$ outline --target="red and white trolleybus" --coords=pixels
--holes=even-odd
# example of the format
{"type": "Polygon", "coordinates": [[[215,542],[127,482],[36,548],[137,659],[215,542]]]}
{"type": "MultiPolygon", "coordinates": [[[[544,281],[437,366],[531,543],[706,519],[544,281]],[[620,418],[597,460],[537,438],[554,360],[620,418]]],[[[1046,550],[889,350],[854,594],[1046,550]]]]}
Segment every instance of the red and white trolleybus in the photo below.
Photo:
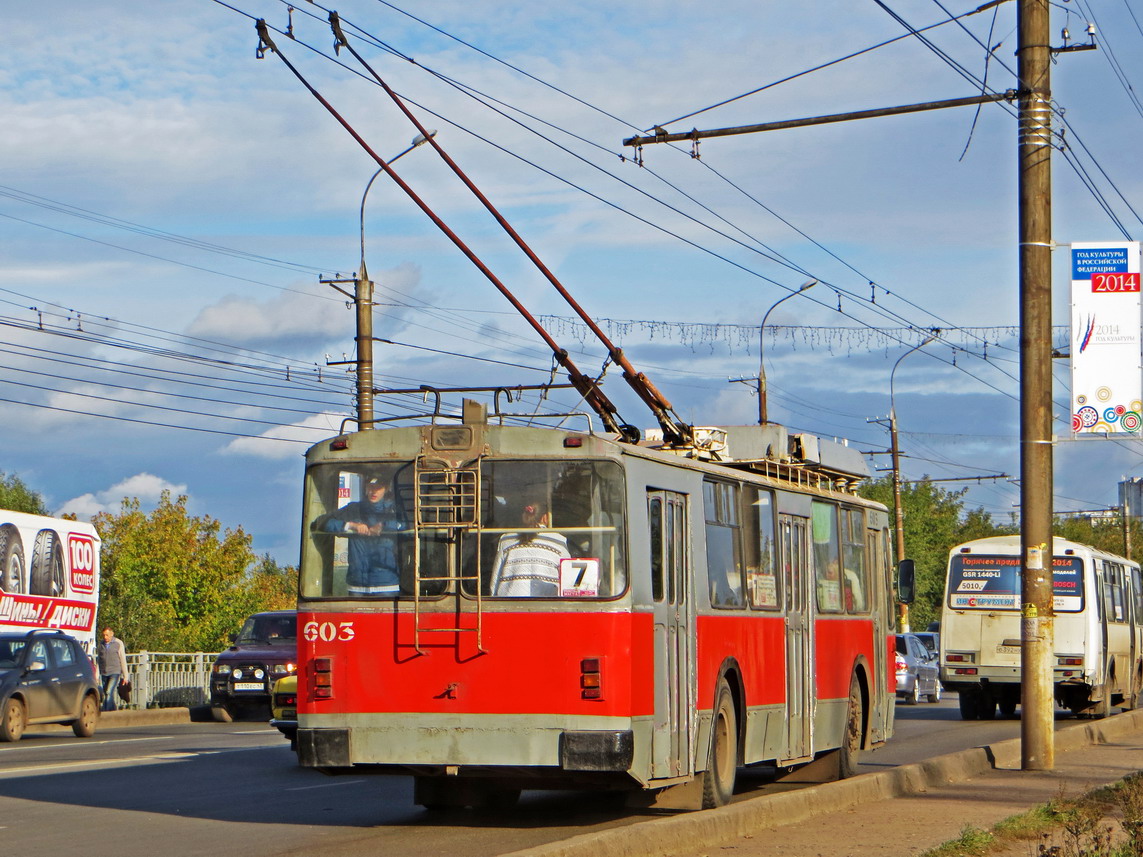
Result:
{"type": "Polygon", "coordinates": [[[432,808],[512,801],[522,788],[624,788],[679,807],[717,807],[730,799],[738,766],[761,763],[843,777],[853,772],[858,751],[887,741],[893,728],[894,673],[888,516],[884,507],[856,496],[852,489],[867,471],[857,451],[770,425],[700,430],[702,442],[684,450],[650,442],[622,443],[586,431],[490,424],[485,406],[466,400],[463,420],[347,433],[312,447],[307,454],[299,604],[299,763],[329,772],[412,774],[416,803],[432,808]],[[538,594],[497,594],[492,582],[502,576],[506,540],[530,543],[532,558],[552,573],[551,588],[538,594]],[[352,585],[353,539],[381,539],[400,576],[396,591],[380,593],[352,585]],[[329,521],[376,486],[382,480],[395,523],[362,535],[329,521]]]}

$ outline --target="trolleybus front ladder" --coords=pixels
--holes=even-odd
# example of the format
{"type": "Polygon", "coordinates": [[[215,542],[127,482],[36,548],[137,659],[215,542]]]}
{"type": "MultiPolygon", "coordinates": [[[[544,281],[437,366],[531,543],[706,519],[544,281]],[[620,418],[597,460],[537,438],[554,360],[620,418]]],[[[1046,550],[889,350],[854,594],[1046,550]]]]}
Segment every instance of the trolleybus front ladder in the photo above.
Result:
{"type": "Polygon", "coordinates": [[[476,551],[473,574],[464,574],[461,565],[447,564],[443,569],[433,568],[424,574],[421,559],[422,533],[426,531],[446,531],[453,535],[479,527],[480,474],[479,459],[465,467],[453,467],[441,460],[419,455],[415,467],[414,517],[414,649],[421,655],[420,638],[421,632],[476,633],[476,648],[482,653],[482,607],[480,551],[476,551]],[[421,599],[423,583],[436,582],[451,588],[455,603],[453,614],[457,619],[451,628],[422,624],[421,599]],[[471,583],[475,599],[475,625],[465,626],[462,621],[462,590],[465,583],[471,583]]]}

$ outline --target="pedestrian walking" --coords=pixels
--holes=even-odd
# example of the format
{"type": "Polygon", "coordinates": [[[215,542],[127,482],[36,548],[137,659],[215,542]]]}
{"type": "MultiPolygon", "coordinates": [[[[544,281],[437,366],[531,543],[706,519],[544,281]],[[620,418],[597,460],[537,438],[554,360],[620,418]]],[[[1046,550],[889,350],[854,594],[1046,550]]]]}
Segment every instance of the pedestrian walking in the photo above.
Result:
{"type": "Polygon", "coordinates": [[[99,649],[98,660],[104,697],[102,707],[103,711],[117,711],[117,700],[116,696],[118,688],[127,681],[127,667],[124,643],[114,635],[111,627],[105,627],[102,632],[103,642],[99,649]]]}

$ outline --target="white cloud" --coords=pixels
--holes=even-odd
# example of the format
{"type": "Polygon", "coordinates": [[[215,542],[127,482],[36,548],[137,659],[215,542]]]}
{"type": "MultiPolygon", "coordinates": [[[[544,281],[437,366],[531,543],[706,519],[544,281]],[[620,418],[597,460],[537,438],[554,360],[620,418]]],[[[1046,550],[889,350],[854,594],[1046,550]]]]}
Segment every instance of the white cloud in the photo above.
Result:
{"type": "MultiPolygon", "coordinates": [[[[272,429],[255,438],[239,438],[232,441],[222,450],[223,454],[243,455],[266,459],[283,460],[303,455],[307,446],[318,441],[324,436],[337,435],[347,414],[324,413],[309,417],[298,423],[272,429]]],[[[349,429],[354,431],[356,423],[349,423],[349,429]]]]}
{"type": "MultiPolygon", "coordinates": [[[[265,300],[229,295],[202,309],[186,330],[191,336],[259,347],[283,348],[295,353],[339,346],[343,350],[352,346],[355,330],[355,314],[347,298],[326,285],[323,292],[318,292],[308,283],[295,291],[283,291],[265,300]]],[[[419,273],[414,265],[404,265],[393,269],[369,273],[377,285],[376,300],[381,301],[395,293],[403,300],[415,291],[419,283],[419,273]]],[[[390,325],[400,312],[387,307],[376,323],[390,325]]],[[[341,283],[341,288],[352,291],[353,283],[341,283]]]]}
{"type": "Polygon", "coordinates": [[[153,507],[158,501],[163,491],[169,491],[173,498],[186,493],[188,485],[173,483],[148,473],[140,473],[127,478],[105,490],[81,495],[65,502],[55,513],[57,515],[74,514],[82,520],[88,520],[96,514],[106,512],[118,512],[124,498],[138,498],[144,508],[153,507]]]}

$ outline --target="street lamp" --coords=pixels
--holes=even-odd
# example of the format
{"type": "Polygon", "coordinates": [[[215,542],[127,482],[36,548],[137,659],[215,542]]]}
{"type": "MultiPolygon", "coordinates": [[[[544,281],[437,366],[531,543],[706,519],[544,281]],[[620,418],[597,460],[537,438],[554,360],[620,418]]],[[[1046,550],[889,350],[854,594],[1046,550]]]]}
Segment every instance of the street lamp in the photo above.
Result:
{"type": "MultiPolygon", "coordinates": [[[[360,206],[360,245],[361,255],[359,272],[354,279],[354,300],[356,315],[357,382],[358,424],[359,429],[373,428],[374,413],[373,408],[373,339],[372,312],[373,283],[368,277],[365,259],[365,239],[364,220],[366,199],[374,181],[386,168],[382,167],[373,174],[365,187],[360,206]]],[[[390,165],[409,152],[428,141],[438,131],[430,130],[427,136],[419,133],[408,147],[388,161],[390,165]]]]}
{"type": "Polygon", "coordinates": [[[771,312],[778,306],[785,301],[808,290],[818,283],[818,280],[814,279],[804,283],[795,291],[791,292],[774,303],[765,313],[760,324],[760,364],[758,380],[759,415],[759,425],[766,425],[768,421],[767,416],[767,394],[764,355],[764,330],[766,322],[771,312]]]}
{"type": "MultiPolygon", "coordinates": [[[[890,426],[895,525],[896,557],[899,565],[905,557],[903,522],[903,513],[901,501],[898,433],[894,397],[894,382],[896,369],[904,359],[936,339],[936,335],[929,335],[920,343],[907,351],[898,358],[891,371],[890,382],[890,426]]],[[[898,617],[901,633],[910,632],[909,619],[909,608],[907,603],[898,602],[898,617]]]]}

